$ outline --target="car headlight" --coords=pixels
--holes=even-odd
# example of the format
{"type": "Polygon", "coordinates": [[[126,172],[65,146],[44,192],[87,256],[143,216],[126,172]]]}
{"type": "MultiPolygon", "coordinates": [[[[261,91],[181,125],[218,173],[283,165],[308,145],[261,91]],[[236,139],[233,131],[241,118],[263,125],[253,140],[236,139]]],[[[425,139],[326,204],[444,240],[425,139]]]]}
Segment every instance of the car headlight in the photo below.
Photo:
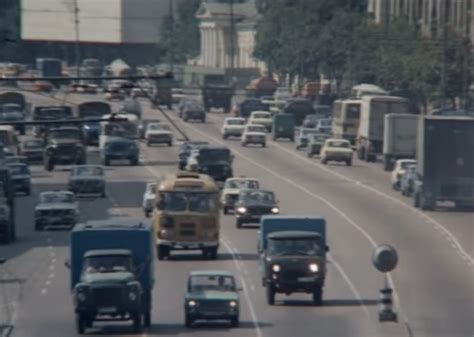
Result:
{"type": "Polygon", "coordinates": [[[248,210],[244,207],[238,207],[237,210],[238,213],[244,213],[248,210]]]}
{"type": "Polygon", "coordinates": [[[273,207],[271,210],[271,212],[275,214],[279,213],[279,208],[277,207],[273,207]]]}
{"type": "Polygon", "coordinates": [[[229,306],[233,308],[237,307],[237,302],[235,301],[230,301],[229,304],[229,306]]]}
{"type": "Polygon", "coordinates": [[[174,232],[172,229],[162,229],[160,232],[162,238],[167,239],[171,238],[173,236],[174,232]]]}
{"type": "Polygon", "coordinates": [[[272,269],[273,271],[278,273],[281,269],[282,268],[278,265],[276,264],[272,266],[272,269]]]}
{"type": "Polygon", "coordinates": [[[197,302],[193,300],[191,300],[187,302],[188,306],[193,307],[195,307],[197,304],[197,302]]]}
{"type": "Polygon", "coordinates": [[[134,301],[138,300],[137,299],[137,294],[134,292],[129,292],[128,296],[129,300],[134,301]]]}
{"type": "Polygon", "coordinates": [[[317,272],[319,271],[319,267],[318,264],[313,263],[309,265],[309,268],[311,272],[317,272]]]}
{"type": "Polygon", "coordinates": [[[76,294],[76,297],[79,302],[85,302],[86,298],[86,295],[82,292],[80,292],[76,294]]]}

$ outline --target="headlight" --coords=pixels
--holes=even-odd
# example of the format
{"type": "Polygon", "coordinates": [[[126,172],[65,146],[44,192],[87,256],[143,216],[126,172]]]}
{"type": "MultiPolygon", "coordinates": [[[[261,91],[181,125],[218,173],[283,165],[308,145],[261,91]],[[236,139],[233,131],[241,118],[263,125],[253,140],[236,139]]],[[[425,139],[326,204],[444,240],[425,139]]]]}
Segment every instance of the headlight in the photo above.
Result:
{"type": "Polygon", "coordinates": [[[248,210],[244,207],[238,207],[237,210],[238,213],[244,213],[248,210]]]}
{"type": "Polygon", "coordinates": [[[313,263],[309,265],[309,268],[311,272],[318,272],[319,270],[319,266],[317,264],[313,263]]]}
{"type": "Polygon", "coordinates": [[[279,213],[279,208],[277,207],[273,207],[271,210],[271,212],[275,214],[279,213]]]}
{"type": "Polygon", "coordinates": [[[195,307],[197,304],[197,302],[193,300],[191,300],[187,302],[188,306],[193,307],[195,307]]]}
{"type": "Polygon", "coordinates": [[[237,302],[235,301],[230,301],[229,303],[230,307],[234,307],[233,308],[237,307],[237,302]]]}
{"type": "Polygon", "coordinates": [[[86,299],[86,295],[82,292],[80,292],[76,294],[76,297],[79,302],[84,302],[86,299]]]}
{"type": "Polygon", "coordinates": [[[174,231],[169,229],[162,229],[160,232],[162,238],[167,239],[171,238],[172,236],[173,238],[174,231]]]}
{"type": "Polygon", "coordinates": [[[275,272],[279,272],[281,270],[280,266],[275,264],[275,265],[272,266],[272,270],[275,272]]]}
{"type": "Polygon", "coordinates": [[[136,301],[137,299],[137,294],[134,292],[130,292],[128,295],[129,299],[132,301],[136,301]]]}

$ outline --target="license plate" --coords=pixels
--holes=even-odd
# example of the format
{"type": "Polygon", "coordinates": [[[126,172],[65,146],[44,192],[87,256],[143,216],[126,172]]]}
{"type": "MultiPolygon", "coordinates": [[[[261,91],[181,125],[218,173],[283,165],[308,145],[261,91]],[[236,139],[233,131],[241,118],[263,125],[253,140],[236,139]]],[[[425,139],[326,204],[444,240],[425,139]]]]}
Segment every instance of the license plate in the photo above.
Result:
{"type": "Polygon", "coordinates": [[[118,310],[114,307],[106,307],[104,308],[100,308],[99,311],[100,313],[104,314],[113,313],[114,313],[118,310]]]}
{"type": "Polygon", "coordinates": [[[302,277],[298,278],[298,281],[301,282],[309,282],[314,281],[315,278],[313,277],[302,277]]]}

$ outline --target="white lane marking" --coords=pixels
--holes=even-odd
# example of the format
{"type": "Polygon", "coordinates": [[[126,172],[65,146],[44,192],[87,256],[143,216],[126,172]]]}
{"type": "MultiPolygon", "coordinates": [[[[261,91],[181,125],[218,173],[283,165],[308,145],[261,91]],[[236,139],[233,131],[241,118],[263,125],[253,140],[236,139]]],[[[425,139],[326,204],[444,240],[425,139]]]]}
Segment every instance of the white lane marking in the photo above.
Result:
{"type": "Polygon", "coordinates": [[[340,264],[339,264],[331,254],[327,254],[331,261],[331,264],[334,265],[342,277],[348,285],[356,299],[359,303],[361,308],[362,308],[366,315],[369,320],[369,322],[371,318],[370,313],[367,307],[364,303],[361,295],[357,288],[351,280],[340,264]]]}
{"type": "Polygon", "coordinates": [[[41,295],[46,295],[47,293],[48,292],[46,288],[43,288],[41,291],[41,295]]]}
{"type": "Polygon", "coordinates": [[[52,283],[51,280],[47,280],[45,283],[46,286],[48,286],[52,283]]]}
{"type": "MultiPolygon", "coordinates": [[[[361,233],[369,241],[373,248],[377,248],[377,243],[367,232],[340,209],[328,200],[323,197],[312,192],[303,186],[267,167],[262,165],[238,151],[234,147],[233,152],[240,157],[274,176],[279,179],[284,181],[314,198],[319,200],[327,205],[336,212],[361,233]]],[[[408,318],[402,309],[399,295],[390,272],[387,276],[389,284],[393,290],[395,302],[402,316],[407,324],[409,324],[408,318]]],[[[200,134],[204,137],[213,141],[224,146],[225,142],[224,142],[201,131],[193,128],[195,132],[200,134]]],[[[188,128],[192,128],[189,125],[184,125],[188,128]]]]}
{"type": "Polygon", "coordinates": [[[57,259],[56,258],[52,258],[51,263],[56,263],[57,259]]]}
{"type": "Polygon", "coordinates": [[[54,271],[55,267],[54,265],[50,265],[49,268],[51,271],[54,271]]]}
{"type": "MultiPolygon", "coordinates": [[[[250,312],[255,329],[257,337],[263,337],[261,329],[259,325],[259,321],[248,291],[249,287],[246,282],[244,277],[242,276],[240,277],[244,294],[246,298],[246,302],[250,312]]],[[[236,256],[233,252],[232,248],[226,240],[221,239],[221,242],[231,255],[234,263],[237,269],[242,273],[242,268],[236,257],[236,256]]]]}
{"type": "Polygon", "coordinates": [[[251,291],[254,292],[256,291],[256,289],[254,285],[252,284],[250,287],[251,291]]]}
{"type": "Polygon", "coordinates": [[[380,196],[382,196],[415,213],[423,218],[427,223],[431,223],[438,229],[444,232],[455,244],[458,251],[461,256],[466,256],[474,264],[474,258],[466,251],[462,245],[457,239],[455,235],[439,222],[434,219],[418,209],[411,206],[396,198],[378,190],[364,183],[357,181],[337,172],[329,169],[320,164],[306,158],[299,154],[295,153],[280,145],[275,142],[272,142],[272,145],[282,150],[303,161],[311,164],[328,173],[350,182],[355,183],[361,187],[370,191],[380,196]]]}
{"type": "Polygon", "coordinates": [[[50,273],[48,277],[48,278],[52,279],[56,276],[55,275],[54,273],[50,273]]]}

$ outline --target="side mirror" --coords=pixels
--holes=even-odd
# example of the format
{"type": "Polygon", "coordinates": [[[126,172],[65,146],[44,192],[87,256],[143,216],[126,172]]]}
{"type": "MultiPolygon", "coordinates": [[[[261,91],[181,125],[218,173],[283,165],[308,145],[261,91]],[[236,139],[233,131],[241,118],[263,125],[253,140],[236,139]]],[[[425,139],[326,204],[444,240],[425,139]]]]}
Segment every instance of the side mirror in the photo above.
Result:
{"type": "Polygon", "coordinates": [[[330,251],[330,247],[328,246],[325,247],[326,252],[329,252],[330,251]]]}
{"type": "Polygon", "coordinates": [[[67,260],[64,262],[64,266],[69,269],[71,268],[70,262],[71,261],[67,260]]]}

